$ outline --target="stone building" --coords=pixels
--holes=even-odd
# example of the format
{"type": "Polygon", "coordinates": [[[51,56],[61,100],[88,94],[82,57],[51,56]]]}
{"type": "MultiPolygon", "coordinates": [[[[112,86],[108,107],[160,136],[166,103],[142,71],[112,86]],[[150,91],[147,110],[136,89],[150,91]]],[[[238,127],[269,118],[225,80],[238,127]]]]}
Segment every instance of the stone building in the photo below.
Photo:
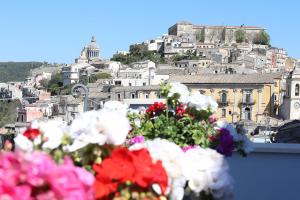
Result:
{"type": "Polygon", "coordinates": [[[189,38],[190,41],[197,41],[195,40],[201,41],[205,43],[236,43],[235,32],[240,29],[244,30],[246,34],[246,42],[251,43],[256,34],[266,29],[260,27],[254,26],[243,26],[245,25],[237,26],[213,26],[199,25],[195,25],[191,23],[186,21],[182,21],[177,23],[169,28],[168,31],[169,35],[183,36],[189,38]]]}
{"type": "Polygon", "coordinates": [[[287,78],[286,83],[286,91],[284,99],[284,104],[282,105],[281,112],[280,112],[283,118],[287,120],[300,119],[300,63],[297,63],[295,69],[291,72],[287,78]]]}
{"type": "Polygon", "coordinates": [[[92,62],[100,60],[100,48],[96,41],[96,40],[95,36],[92,36],[91,42],[86,45],[81,52],[80,57],[75,59],[75,63],[92,63],[92,62]]]}
{"type": "Polygon", "coordinates": [[[266,115],[272,116],[276,116],[278,108],[278,106],[281,102],[280,97],[279,99],[281,88],[280,80],[280,75],[276,74],[250,74],[246,75],[236,74],[217,74],[213,75],[205,74],[206,75],[175,76],[171,76],[169,81],[171,82],[175,81],[180,82],[188,86],[191,91],[198,91],[205,95],[211,96],[218,102],[219,106],[217,113],[218,117],[220,118],[234,123],[242,120],[258,122],[266,115]]]}
{"type": "Polygon", "coordinates": [[[155,102],[165,102],[165,100],[161,98],[159,90],[160,86],[156,85],[158,86],[142,86],[122,87],[118,87],[112,88],[111,93],[111,100],[115,100],[124,102],[125,103],[131,108],[138,109],[136,108],[143,107],[147,107],[155,102]]]}

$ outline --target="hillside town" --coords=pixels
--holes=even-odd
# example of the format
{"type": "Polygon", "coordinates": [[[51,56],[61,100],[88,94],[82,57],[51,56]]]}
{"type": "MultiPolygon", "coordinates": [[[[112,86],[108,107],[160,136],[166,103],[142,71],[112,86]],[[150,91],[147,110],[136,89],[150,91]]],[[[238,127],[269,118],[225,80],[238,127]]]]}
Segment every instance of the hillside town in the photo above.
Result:
{"type": "Polygon", "coordinates": [[[54,65],[46,64],[31,70],[31,75],[23,82],[6,82],[0,83],[0,102],[17,100],[21,103],[16,108],[16,118],[14,122],[5,124],[0,129],[1,134],[14,133],[21,133],[33,120],[59,119],[69,124],[81,113],[85,111],[99,109],[109,100],[121,101],[129,106],[129,108],[143,110],[155,102],[165,102],[160,93],[160,83],[179,82],[185,84],[191,92],[198,91],[203,94],[213,97],[218,104],[217,117],[234,124],[236,128],[244,128],[252,141],[264,143],[279,142],[299,142],[296,133],[300,126],[300,71],[300,60],[290,57],[287,51],[280,47],[275,47],[270,44],[270,37],[265,28],[254,26],[220,26],[196,25],[186,21],[180,21],[168,28],[168,34],[164,34],[156,38],[130,45],[129,51],[119,50],[108,60],[101,59],[101,49],[94,35],[92,36],[90,42],[86,44],[74,59],[74,63],[54,65]]]}

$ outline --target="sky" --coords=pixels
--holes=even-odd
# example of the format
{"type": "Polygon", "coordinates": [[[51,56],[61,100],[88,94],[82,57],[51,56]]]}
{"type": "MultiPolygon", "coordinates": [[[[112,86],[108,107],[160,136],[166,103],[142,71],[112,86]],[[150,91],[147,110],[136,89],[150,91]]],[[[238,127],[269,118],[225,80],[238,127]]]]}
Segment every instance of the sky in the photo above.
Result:
{"type": "Polygon", "coordinates": [[[187,20],[194,24],[215,25],[248,25],[265,27],[271,38],[271,45],[286,49],[291,57],[300,58],[300,10],[300,1],[296,0],[275,1],[271,0],[251,0],[245,1],[235,0],[130,0],[27,0],[2,0],[0,4],[0,61],[42,61],[62,63],[72,63],[79,56],[82,49],[90,40],[93,34],[101,48],[101,58],[109,59],[117,50],[128,50],[129,45],[158,37],[166,33],[169,27],[178,21],[187,20]]]}

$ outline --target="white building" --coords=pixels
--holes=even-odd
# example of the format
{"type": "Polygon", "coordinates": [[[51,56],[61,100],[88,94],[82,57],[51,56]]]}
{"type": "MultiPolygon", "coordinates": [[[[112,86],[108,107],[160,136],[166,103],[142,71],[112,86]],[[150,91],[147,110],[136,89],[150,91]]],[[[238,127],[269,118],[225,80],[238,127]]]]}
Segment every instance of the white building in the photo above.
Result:
{"type": "Polygon", "coordinates": [[[284,49],[272,47],[266,51],[266,56],[267,58],[266,63],[266,67],[272,70],[272,69],[281,70],[285,69],[286,61],[288,57],[288,55],[286,51],[284,49]]]}
{"type": "Polygon", "coordinates": [[[89,63],[100,60],[100,48],[96,41],[95,35],[94,37],[93,35],[90,43],[89,43],[83,48],[79,57],[75,59],[75,63],[89,63]]]}
{"type": "Polygon", "coordinates": [[[114,85],[127,86],[142,86],[155,85],[159,85],[161,81],[169,79],[169,75],[160,75],[156,74],[156,72],[155,63],[146,61],[148,62],[142,62],[134,63],[132,64],[133,68],[127,67],[129,68],[119,70],[113,79],[113,83],[114,85]]]}
{"type": "Polygon", "coordinates": [[[68,85],[76,83],[78,83],[80,79],[80,70],[84,68],[86,68],[93,67],[90,64],[86,63],[82,62],[84,63],[76,63],[69,65],[71,66],[66,66],[62,68],[63,82],[63,86],[68,85]]]}
{"type": "Polygon", "coordinates": [[[298,62],[295,68],[288,78],[287,77],[286,86],[286,92],[283,105],[281,109],[280,108],[280,113],[283,118],[287,120],[300,119],[300,63],[298,62]]]}
{"type": "Polygon", "coordinates": [[[0,83],[0,100],[1,98],[10,99],[22,99],[22,91],[20,87],[16,85],[15,85],[12,83],[0,83]]]}

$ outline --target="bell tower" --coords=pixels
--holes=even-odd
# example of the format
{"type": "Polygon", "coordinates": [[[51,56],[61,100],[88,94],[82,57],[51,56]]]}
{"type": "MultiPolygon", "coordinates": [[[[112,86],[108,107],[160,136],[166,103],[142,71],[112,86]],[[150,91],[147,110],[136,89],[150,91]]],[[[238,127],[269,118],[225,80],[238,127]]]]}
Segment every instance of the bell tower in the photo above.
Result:
{"type": "Polygon", "coordinates": [[[290,111],[289,116],[291,120],[294,119],[300,119],[300,62],[298,62],[292,73],[290,77],[290,80],[287,81],[287,96],[291,97],[290,98],[290,111]]]}

